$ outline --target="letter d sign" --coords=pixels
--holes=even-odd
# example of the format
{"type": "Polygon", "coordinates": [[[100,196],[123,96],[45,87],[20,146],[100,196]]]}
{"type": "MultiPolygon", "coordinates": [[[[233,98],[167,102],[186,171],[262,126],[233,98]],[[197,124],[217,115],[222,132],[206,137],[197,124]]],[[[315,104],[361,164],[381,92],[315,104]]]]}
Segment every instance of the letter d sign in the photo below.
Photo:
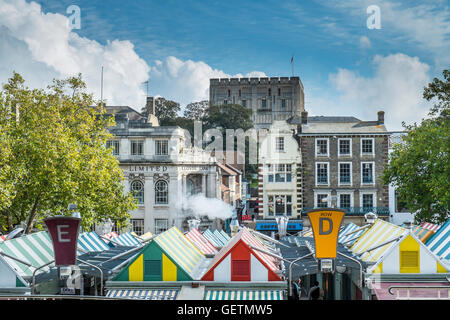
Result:
{"type": "Polygon", "coordinates": [[[79,218],[60,216],[49,218],[44,220],[50,234],[52,241],[54,250],[55,262],[55,266],[76,265],[76,258],[78,238],[78,234],[80,222],[79,218]]]}
{"type": "Polygon", "coordinates": [[[337,243],[339,230],[345,211],[337,209],[326,208],[322,209],[319,209],[308,212],[308,216],[312,226],[315,244],[315,256],[319,259],[329,258],[333,259],[336,258],[337,250],[337,243]]]}

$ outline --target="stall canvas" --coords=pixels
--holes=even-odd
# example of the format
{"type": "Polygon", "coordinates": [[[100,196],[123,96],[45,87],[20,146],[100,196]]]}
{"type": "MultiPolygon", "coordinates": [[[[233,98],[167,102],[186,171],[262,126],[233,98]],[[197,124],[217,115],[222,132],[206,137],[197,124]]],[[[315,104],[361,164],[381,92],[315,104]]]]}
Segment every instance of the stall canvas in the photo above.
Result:
{"type": "Polygon", "coordinates": [[[196,228],[194,228],[184,235],[204,254],[214,255],[218,253],[217,249],[209,242],[207,238],[202,235],[196,228]]]}
{"type": "Polygon", "coordinates": [[[418,274],[428,274],[447,273],[448,271],[443,262],[437,257],[417,238],[413,232],[410,232],[403,235],[401,239],[391,246],[376,263],[376,264],[368,268],[368,272],[384,274],[407,274],[411,273],[418,274]]]}
{"type": "Polygon", "coordinates": [[[88,252],[99,252],[110,249],[110,247],[100,238],[96,232],[87,232],[80,234],[78,238],[78,255],[88,252]]]}
{"type": "Polygon", "coordinates": [[[450,219],[445,222],[431,238],[426,242],[426,246],[437,256],[448,264],[450,265],[450,219]]]}
{"type": "Polygon", "coordinates": [[[281,281],[281,277],[277,274],[278,268],[275,262],[275,258],[263,252],[254,249],[254,247],[265,250],[262,244],[244,227],[232,238],[226,246],[222,248],[210,264],[206,272],[202,278],[205,281],[218,281],[222,282],[237,281],[281,281]]]}
{"type": "Polygon", "coordinates": [[[141,245],[141,242],[129,232],[118,235],[119,236],[115,237],[111,239],[115,242],[112,242],[113,245],[132,246],[137,246],[141,245]]]}
{"type": "Polygon", "coordinates": [[[10,290],[17,288],[24,288],[28,287],[28,283],[18,274],[18,272],[11,267],[2,255],[0,255],[0,293],[5,291],[10,290]]]}
{"type": "Polygon", "coordinates": [[[353,244],[367,229],[359,226],[353,223],[348,223],[339,233],[338,238],[338,242],[340,243],[348,246],[353,244]]]}
{"type": "Polygon", "coordinates": [[[133,260],[115,277],[113,281],[186,281],[195,280],[196,276],[195,274],[196,268],[205,258],[201,251],[194,246],[191,241],[186,238],[177,227],[172,228],[160,234],[151,240],[133,260]]]}
{"type": "Polygon", "coordinates": [[[203,232],[203,236],[204,236],[217,248],[222,248],[224,245],[224,243],[218,238],[217,237],[210,229],[208,229],[203,232]]]}

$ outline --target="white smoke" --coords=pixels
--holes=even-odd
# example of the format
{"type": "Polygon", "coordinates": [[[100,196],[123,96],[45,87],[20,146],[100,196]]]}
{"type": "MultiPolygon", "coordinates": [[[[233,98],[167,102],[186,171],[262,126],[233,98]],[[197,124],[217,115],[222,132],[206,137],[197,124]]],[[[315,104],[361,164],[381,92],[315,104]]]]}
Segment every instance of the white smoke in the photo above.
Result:
{"type": "Polygon", "coordinates": [[[197,194],[187,197],[183,197],[180,208],[188,215],[192,215],[198,218],[204,216],[208,216],[209,219],[213,220],[217,218],[224,220],[231,218],[233,214],[233,207],[221,200],[216,198],[208,198],[201,194],[197,194]]]}

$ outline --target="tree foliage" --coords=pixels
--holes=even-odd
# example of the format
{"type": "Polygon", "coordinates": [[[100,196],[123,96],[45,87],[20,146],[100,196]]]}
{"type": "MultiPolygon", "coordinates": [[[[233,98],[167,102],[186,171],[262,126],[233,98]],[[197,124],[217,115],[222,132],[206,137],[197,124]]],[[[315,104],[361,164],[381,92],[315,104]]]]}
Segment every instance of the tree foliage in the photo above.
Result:
{"type": "Polygon", "coordinates": [[[200,121],[206,116],[207,110],[209,107],[209,101],[207,100],[202,100],[204,101],[197,102],[193,102],[187,105],[184,112],[184,117],[187,119],[192,120],[196,120],[200,121]]]}
{"type": "Polygon", "coordinates": [[[25,87],[23,77],[15,73],[0,93],[0,135],[2,154],[0,161],[2,173],[0,183],[0,190],[7,190],[6,202],[0,198],[0,224],[6,231],[10,231],[14,225],[24,222],[26,226],[26,233],[31,232],[34,226],[40,228],[44,217],[56,215],[71,215],[67,208],[69,203],[76,203],[81,214],[83,227],[88,228],[94,223],[104,221],[109,218],[120,226],[124,226],[129,216],[129,210],[135,209],[135,202],[131,194],[124,194],[123,174],[118,165],[118,161],[105,146],[106,141],[112,137],[107,128],[115,123],[113,117],[107,117],[101,104],[94,106],[92,95],[85,92],[86,86],[80,75],[64,80],[54,80],[52,85],[45,89],[29,89],[25,87]]]}
{"type": "MultiPolygon", "coordinates": [[[[155,98],[155,116],[158,118],[160,125],[167,125],[166,121],[174,119],[178,117],[178,113],[180,110],[180,104],[176,102],[171,100],[167,100],[163,97],[155,98]]],[[[142,115],[148,116],[150,110],[148,110],[150,106],[145,106],[142,110],[142,115]]]]}
{"type": "Polygon", "coordinates": [[[399,195],[405,202],[408,209],[416,213],[415,218],[417,222],[427,221],[441,224],[449,218],[450,206],[450,120],[449,115],[450,93],[450,79],[448,70],[444,70],[444,81],[436,78],[424,89],[424,98],[435,103],[429,114],[429,118],[423,120],[419,125],[415,124],[406,127],[407,134],[402,137],[402,142],[395,145],[390,157],[389,165],[384,172],[383,179],[385,183],[393,183],[397,188],[399,195]]]}

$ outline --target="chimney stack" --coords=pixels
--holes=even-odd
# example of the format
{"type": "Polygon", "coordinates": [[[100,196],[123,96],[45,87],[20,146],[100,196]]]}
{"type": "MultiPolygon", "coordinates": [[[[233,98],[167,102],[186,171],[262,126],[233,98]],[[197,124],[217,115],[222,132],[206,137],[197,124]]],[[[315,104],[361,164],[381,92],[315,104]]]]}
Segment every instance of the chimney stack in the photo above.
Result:
{"type": "Polygon", "coordinates": [[[154,97],[150,96],[147,96],[146,107],[147,111],[148,109],[148,114],[156,115],[155,114],[155,104],[154,97]]]}
{"type": "Polygon", "coordinates": [[[378,117],[377,124],[382,125],[380,124],[384,124],[384,116],[385,112],[383,111],[379,111],[378,113],[378,117]]]}
{"type": "Polygon", "coordinates": [[[306,111],[302,111],[301,114],[301,124],[307,124],[307,122],[308,112],[306,111]]]}

